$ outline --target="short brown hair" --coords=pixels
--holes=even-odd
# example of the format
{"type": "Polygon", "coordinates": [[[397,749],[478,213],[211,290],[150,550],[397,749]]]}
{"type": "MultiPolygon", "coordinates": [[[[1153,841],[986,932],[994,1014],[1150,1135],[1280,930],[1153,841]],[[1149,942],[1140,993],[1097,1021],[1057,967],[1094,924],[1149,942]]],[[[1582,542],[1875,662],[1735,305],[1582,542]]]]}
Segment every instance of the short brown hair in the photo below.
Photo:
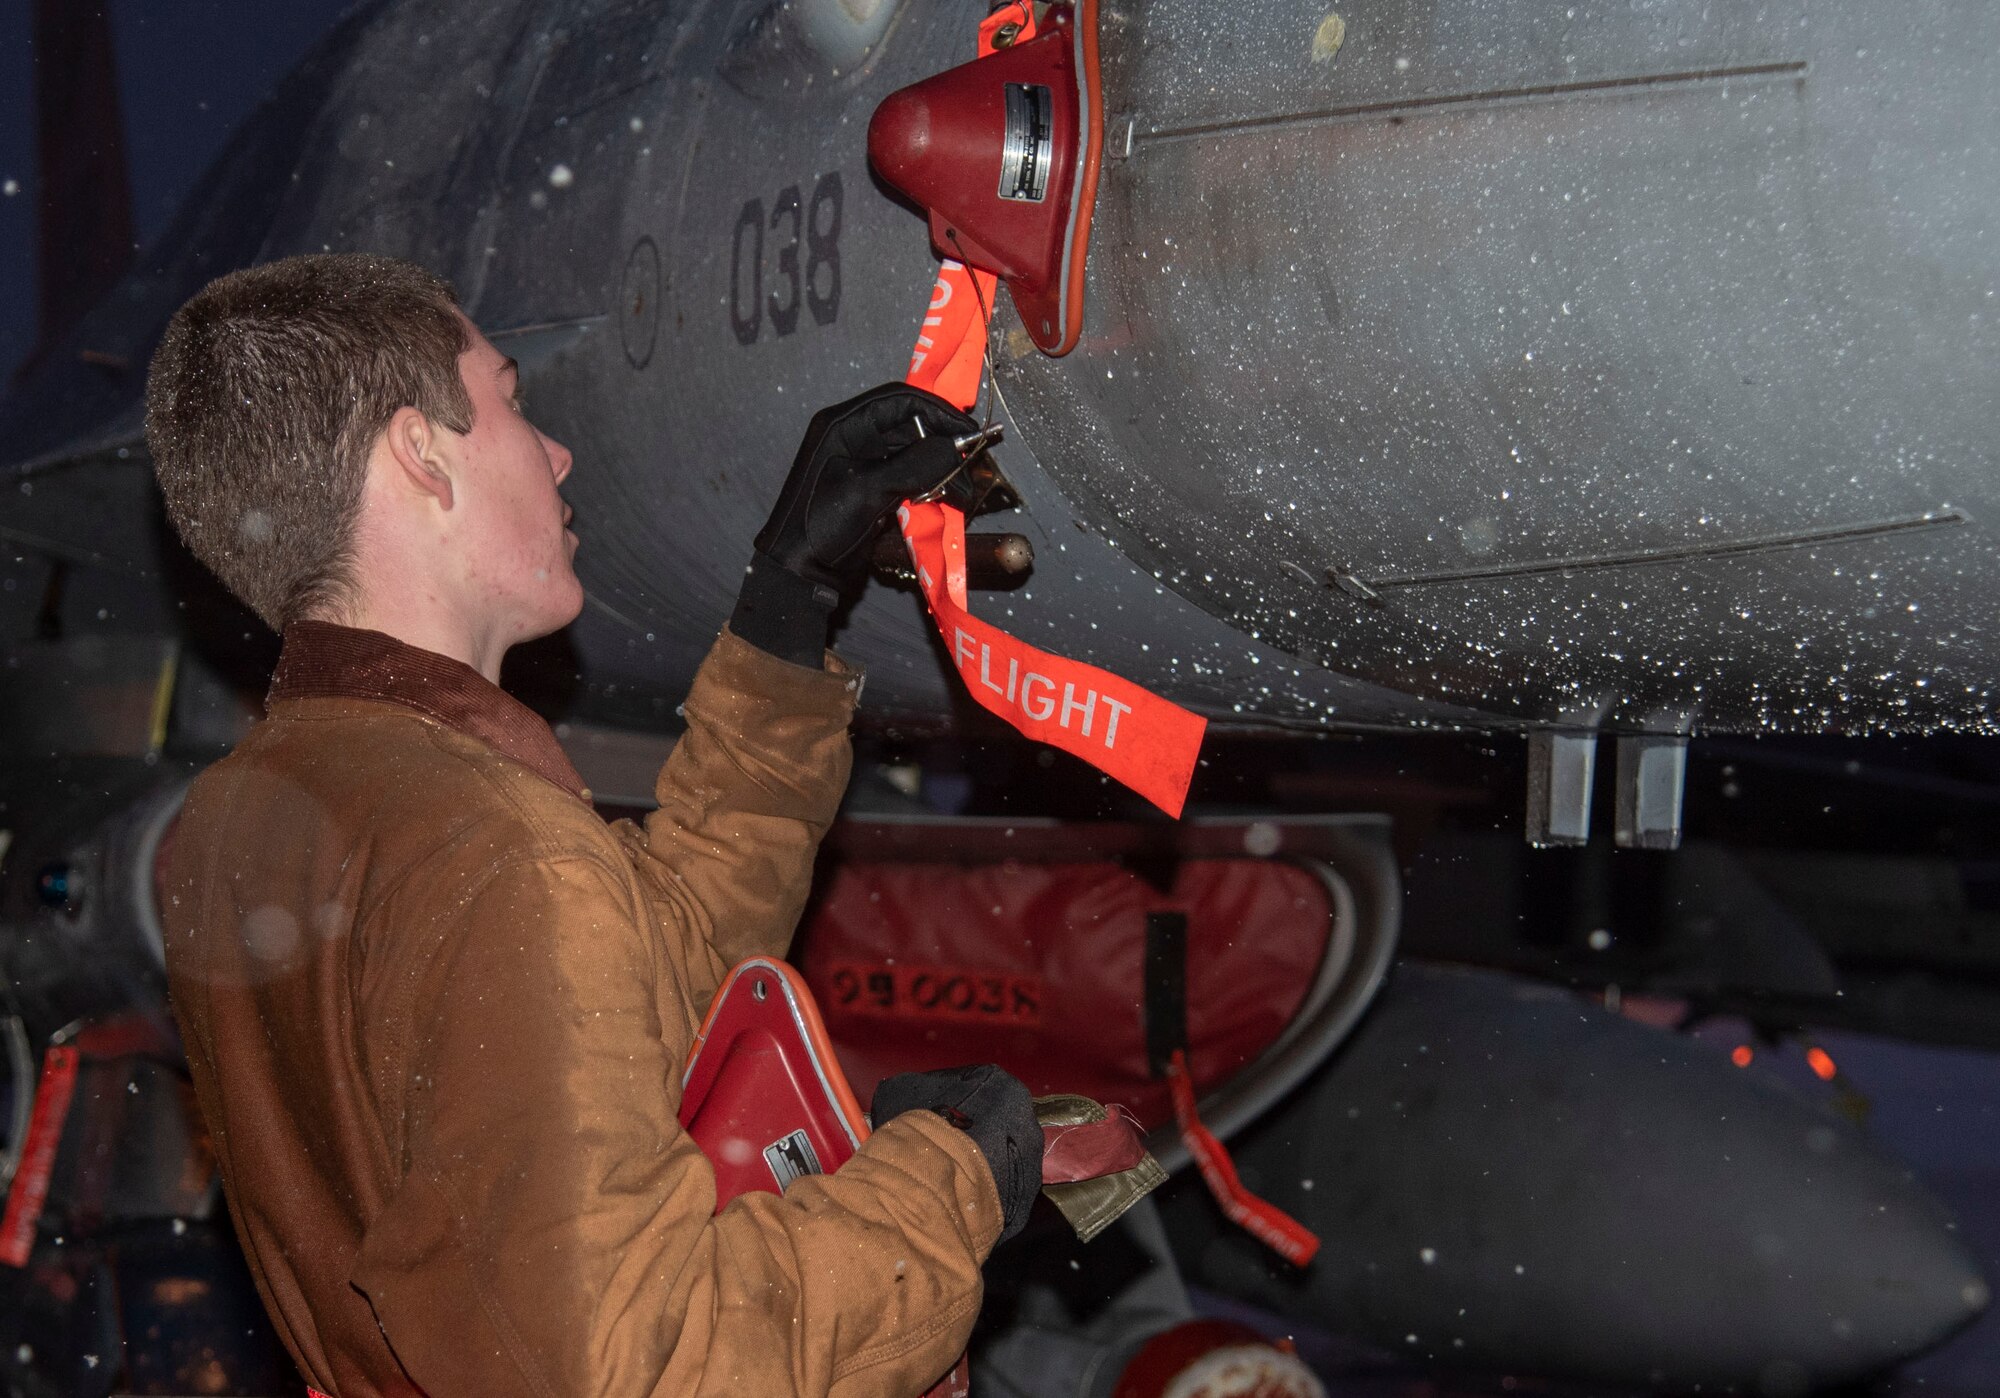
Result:
{"type": "Polygon", "coordinates": [[[151,363],[146,395],[146,435],[170,519],[189,549],[273,629],[347,600],[354,533],[372,444],[399,408],[413,406],[444,428],[469,432],[473,409],[459,374],[458,357],[470,344],[450,284],[411,262],[359,253],[296,256],[228,274],[207,285],[176,312],[151,363]]]}

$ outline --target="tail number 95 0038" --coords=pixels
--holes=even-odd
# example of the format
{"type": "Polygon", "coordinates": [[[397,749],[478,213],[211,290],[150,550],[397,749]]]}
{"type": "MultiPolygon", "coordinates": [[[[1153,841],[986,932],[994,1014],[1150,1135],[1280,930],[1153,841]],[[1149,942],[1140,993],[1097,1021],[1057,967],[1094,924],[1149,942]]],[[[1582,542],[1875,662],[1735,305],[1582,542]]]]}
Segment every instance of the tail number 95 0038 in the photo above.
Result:
{"type": "Polygon", "coordinates": [[[938,1018],[998,1025],[1039,1026],[1042,989],[1038,976],[910,964],[887,965],[842,960],[830,966],[830,1009],[837,1013],[919,1019],[938,1018]]]}

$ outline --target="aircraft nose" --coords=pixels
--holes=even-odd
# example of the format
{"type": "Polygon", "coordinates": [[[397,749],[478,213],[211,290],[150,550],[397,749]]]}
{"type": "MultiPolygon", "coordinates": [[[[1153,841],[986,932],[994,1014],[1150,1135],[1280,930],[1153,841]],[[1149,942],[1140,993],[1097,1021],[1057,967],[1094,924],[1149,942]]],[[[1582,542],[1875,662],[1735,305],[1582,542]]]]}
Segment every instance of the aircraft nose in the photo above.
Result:
{"type": "MultiPolygon", "coordinates": [[[[1717,1231],[1719,1244],[1735,1248],[1710,1275],[1711,1296],[1703,1306],[1686,1308],[1685,1323],[1698,1325],[1718,1313],[1736,1314],[1741,1359],[1758,1362],[1768,1390],[1805,1392],[1806,1385],[1857,1378],[1934,1347],[1979,1316],[1990,1302],[1990,1282],[1950,1216],[1919,1187],[1911,1173],[1840,1123],[1811,1120],[1798,1103],[1768,1097],[1766,1085],[1749,1080],[1744,1110],[1756,1117],[1738,1122],[1726,1163],[1737,1188],[1710,1201],[1710,1218],[1694,1218],[1692,1193],[1670,1203],[1661,1220],[1717,1231]]],[[[1711,1185],[1723,1179],[1702,1170],[1711,1185]]]]}
{"type": "Polygon", "coordinates": [[[1813,1228],[1817,1246],[1803,1248],[1802,1266],[1836,1267],[1835,1275],[1818,1278],[1813,1285],[1830,1317],[1829,1329],[1860,1357],[1872,1355],[1899,1357],[1929,1350],[1976,1319],[1991,1302],[1991,1284],[1978,1258],[1944,1211],[1918,1190],[1908,1173],[1892,1168],[1892,1180],[1863,1181],[1886,1163],[1876,1157],[1824,1190],[1827,1196],[1817,1217],[1800,1221],[1813,1228]],[[1855,1257],[1867,1260],[1863,1269],[1851,1270],[1855,1257]]]}
{"type": "Polygon", "coordinates": [[[1957,1235],[1940,1232],[1938,1218],[1908,1216],[1890,1219],[1871,1254],[1879,1260],[1871,1276],[1857,1278],[1830,1297],[1829,1312],[1840,1312],[1830,1327],[1860,1354],[1907,1355],[1928,1351],[1979,1317],[1991,1302],[1991,1284],[1976,1257],[1957,1235]]]}
{"type": "Polygon", "coordinates": [[[1674,1392],[1715,1390],[1791,1394],[1867,1377],[1935,1345],[1980,1315],[1991,1286],[1945,1209],[1854,1127],[1758,1073],[1736,1069],[1707,1046],[1609,1014],[1566,991],[1500,974],[1403,964],[1341,1056],[1289,1102],[1239,1137],[1235,1152],[1246,1183],[1321,1233],[1326,1246],[1304,1277],[1272,1278],[1266,1257],[1186,1191],[1167,1206],[1176,1246],[1199,1283],[1426,1360],[1674,1392]]]}

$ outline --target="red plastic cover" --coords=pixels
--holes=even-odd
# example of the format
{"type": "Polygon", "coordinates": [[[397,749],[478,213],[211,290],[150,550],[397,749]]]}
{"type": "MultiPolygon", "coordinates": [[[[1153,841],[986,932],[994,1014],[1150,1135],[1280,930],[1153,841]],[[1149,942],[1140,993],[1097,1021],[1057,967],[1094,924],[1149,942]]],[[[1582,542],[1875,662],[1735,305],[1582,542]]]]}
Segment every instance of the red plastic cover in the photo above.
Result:
{"type": "Polygon", "coordinates": [[[1142,1005],[1147,913],[1176,910],[1187,914],[1187,1025],[1194,1085],[1202,1093],[1237,1073],[1283,1033],[1307,994],[1327,943],[1333,910],[1329,892],[1314,874],[1295,865],[1252,858],[1200,858],[1181,861],[1165,894],[1120,864],[999,862],[979,865],[848,860],[839,864],[803,926],[795,957],[818,1000],[847,1078],[865,1102],[881,1079],[898,1071],[995,1061],[1024,1079],[1034,1093],[1071,1092],[1127,1107],[1149,1129],[1174,1120],[1166,1084],[1149,1076],[1142,1005]]]}
{"type": "Polygon", "coordinates": [[[876,174],[927,210],[937,252],[998,275],[1009,286],[1029,337],[1046,353],[1059,356],[1072,350],[1081,333],[1087,252],[1101,163],[1102,121],[1097,38],[1097,0],[1050,6],[1038,28],[1030,5],[1018,2],[993,13],[981,27],[981,57],[890,94],[871,118],[867,150],[876,174]],[[1020,35],[1006,47],[994,47],[1003,28],[1020,35]]]}
{"type": "Polygon", "coordinates": [[[831,1173],[852,1156],[868,1132],[864,1117],[838,1070],[823,1026],[801,979],[791,967],[774,959],[754,958],[738,963],[717,993],[688,1059],[679,1121],[711,1163],[716,1176],[717,1210],[742,1192],[779,1192],[802,1174],[831,1173]]]}

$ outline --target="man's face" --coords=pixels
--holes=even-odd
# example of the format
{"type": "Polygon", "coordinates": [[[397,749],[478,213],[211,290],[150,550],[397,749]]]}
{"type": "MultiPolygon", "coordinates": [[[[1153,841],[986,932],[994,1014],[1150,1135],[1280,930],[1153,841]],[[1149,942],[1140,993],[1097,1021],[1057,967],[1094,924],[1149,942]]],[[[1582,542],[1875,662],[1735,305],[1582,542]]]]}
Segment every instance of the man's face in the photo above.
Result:
{"type": "Polygon", "coordinates": [[[466,581],[484,603],[509,644],[549,634],[568,624],[580,612],[584,595],[571,564],[579,540],[567,527],[572,513],[557,492],[574,464],[569,450],[534,427],[521,408],[517,367],[467,321],[472,344],[459,358],[460,372],[474,411],[471,431],[456,441],[465,479],[459,497],[465,511],[460,538],[467,540],[466,581]]]}

